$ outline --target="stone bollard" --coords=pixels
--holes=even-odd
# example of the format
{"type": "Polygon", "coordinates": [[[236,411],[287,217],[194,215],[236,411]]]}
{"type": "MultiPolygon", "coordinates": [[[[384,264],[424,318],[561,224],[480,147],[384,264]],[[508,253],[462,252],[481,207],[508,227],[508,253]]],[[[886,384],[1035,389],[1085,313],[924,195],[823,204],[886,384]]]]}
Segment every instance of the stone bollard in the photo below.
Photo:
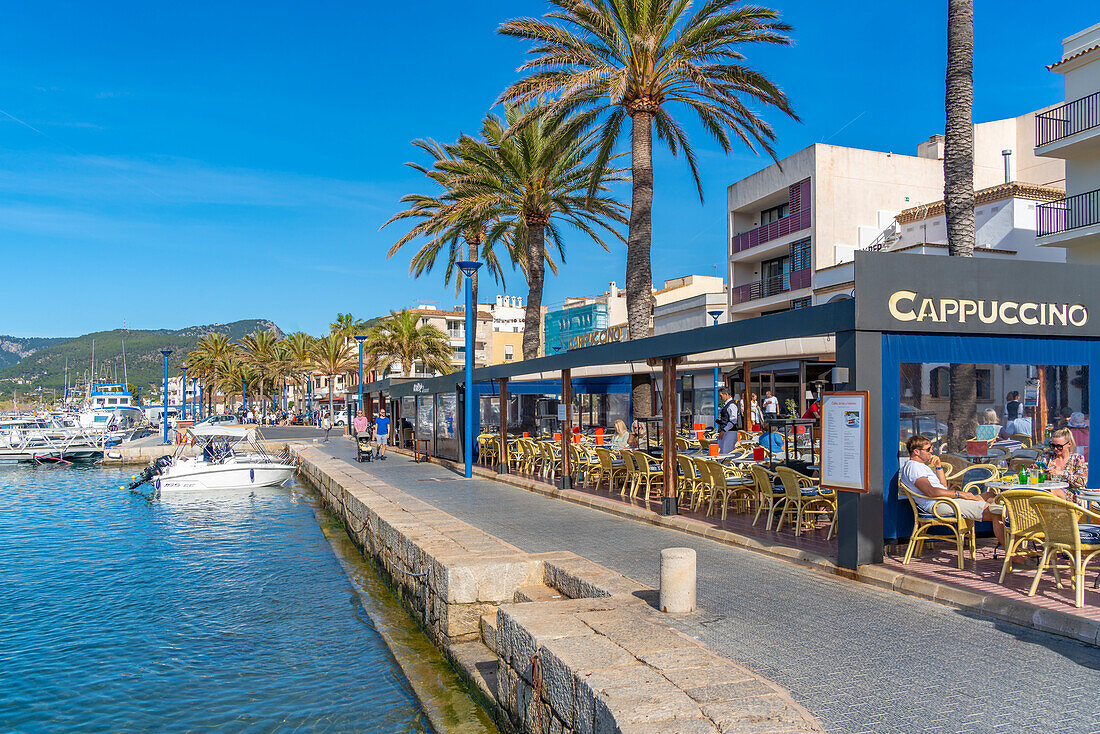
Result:
{"type": "Polygon", "coordinates": [[[696,553],[694,549],[678,547],[661,550],[661,565],[659,607],[662,612],[679,614],[693,612],[696,608],[696,553]]]}

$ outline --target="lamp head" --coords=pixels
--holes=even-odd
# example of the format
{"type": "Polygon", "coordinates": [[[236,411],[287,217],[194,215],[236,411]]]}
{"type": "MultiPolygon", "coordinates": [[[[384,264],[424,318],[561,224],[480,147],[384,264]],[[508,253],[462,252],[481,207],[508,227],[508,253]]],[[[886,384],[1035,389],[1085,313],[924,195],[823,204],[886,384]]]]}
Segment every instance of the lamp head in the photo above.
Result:
{"type": "Polygon", "coordinates": [[[472,277],[477,270],[481,267],[482,263],[475,261],[459,261],[455,263],[465,276],[472,277]]]}
{"type": "Polygon", "coordinates": [[[706,312],[713,320],[715,325],[717,325],[718,319],[722,314],[724,312],[721,310],[710,310],[706,312]]]}
{"type": "Polygon", "coordinates": [[[159,351],[166,359],[172,352],[173,354],[173,350],[169,349],[164,349],[159,351]]]}
{"type": "Polygon", "coordinates": [[[366,340],[367,336],[363,335],[355,335],[354,338],[357,342],[361,344],[366,340]]]}

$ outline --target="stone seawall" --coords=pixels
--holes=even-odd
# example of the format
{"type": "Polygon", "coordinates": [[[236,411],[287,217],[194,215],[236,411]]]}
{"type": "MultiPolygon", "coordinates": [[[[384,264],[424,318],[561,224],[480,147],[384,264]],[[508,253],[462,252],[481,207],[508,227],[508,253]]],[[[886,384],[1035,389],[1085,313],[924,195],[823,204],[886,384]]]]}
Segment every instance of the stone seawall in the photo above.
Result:
{"type": "Polygon", "coordinates": [[[571,734],[615,732],[821,732],[821,725],[780,687],[667,626],[651,604],[656,592],[571,552],[527,553],[320,451],[293,445],[303,475],[319,492],[365,555],[372,557],[413,616],[451,660],[502,730],[536,734],[571,734]]]}

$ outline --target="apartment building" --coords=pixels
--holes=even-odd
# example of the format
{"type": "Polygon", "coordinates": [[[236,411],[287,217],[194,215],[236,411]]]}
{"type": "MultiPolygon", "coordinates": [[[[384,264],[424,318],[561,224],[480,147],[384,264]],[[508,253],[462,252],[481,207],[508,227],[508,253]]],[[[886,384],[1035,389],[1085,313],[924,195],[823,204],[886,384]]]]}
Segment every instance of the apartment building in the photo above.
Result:
{"type": "Polygon", "coordinates": [[[492,317],[489,351],[489,364],[499,364],[522,360],[522,344],[526,311],[521,297],[515,296],[497,295],[494,303],[479,304],[479,311],[488,312],[492,317]]]}
{"type": "MultiPolygon", "coordinates": [[[[439,310],[427,305],[421,304],[409,311],[420,315],[420,323],[434,326],[444,333],[453,351],[451,362],[453,370],[457,371],[464,368],[466,361],[466,316],[464,307],[457,307],[453,310],[439,310]]],[[[490,365],[490,353],[491,337],[494,318],[491,314],[479,309],[476,316],[476,327],[474,337],[474,367],[490,365]]],[[[439,373],[426,373],[421,365],[414,365],[414,374],[410,375],[400,372],[401,366],[396,364],[391,371],[406,376],[432,376],[439,373]]]]}
{"type": "Polygon", "coordinates": [[[1041,204],[1037,213],[1038,243],[1044,247],[1065,248],[1067,262],[1100,263],[1100,22],[1063,40],[1063,58],[1047,67],[1064,78],[1064,104],[1042,112],[1037,116],[1034,154],[1044,159],[1065,162],[1065,197],[1041,204]]]}
{"type": "MultiPolygon", "coordinates": [[[[856,249],[880,249],[890,236],[897,235],[895,219],[903,212],[926,204],[930,213],[943,195],[943,135],[934,135],[918,146],[915,156],[818,144],[812,145],[728,187],[728,308],[732,320],[803,307],[816,303],[817,273],[849,261],[856,249]]],[[[975,188],[986,190],[1011,181],[1058,189],[1065,181],[1065,168],[1061,161],[1037,157],[1031,143],[1035,132],[1036,112],[1022,116],[975,125],[975,188]]]]}
{"type": "Polygon", "coordinates": [[[653,326],[655,335],[689,330],[712,325],[716,322],[711,314],[716,314],[718,324],[728,320],[727,307],[727,295],[724,278],[717,276],[688,275],[664,281],[663,287],[654,292],[653,326]]]}

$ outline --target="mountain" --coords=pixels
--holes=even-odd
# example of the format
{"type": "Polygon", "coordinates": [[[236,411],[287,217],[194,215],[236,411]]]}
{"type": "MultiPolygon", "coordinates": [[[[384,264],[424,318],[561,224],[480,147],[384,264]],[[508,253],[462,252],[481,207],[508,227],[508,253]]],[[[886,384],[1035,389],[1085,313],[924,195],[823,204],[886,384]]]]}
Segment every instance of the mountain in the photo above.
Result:
{"type": "Polygon", "coordinates": [[[70,338],[25,338],[0,335],[0,369],[13,365],[44,348],[67,341],[70,338]]]}
{"type": "Polygon", "coordinates": [[[178,375],[180,365],[202,336],[212,333],[222,333],[235,340],[255,331],[273,330],[280,339],[284,335],[272,321],[253,319],[223,324],[193,326],[178,330],[114,330],[93,333],[74,338],[42,339],[23,339],[0,336],[0,355],[8,355],[9,362],[0,369],[0,381],[18,379],[24,380],[18,391],[23,394],[37,387],[61,391],[65,384],[65,369],[68,364],[70,386],[87,373],[91,365],[93,342],[98,383],[122,383],[124,378],[123,347],[125,342],[125,374],[130,384],[144,388],[161,384],[163,377],[163,358],[159,350],[173,349],[168,359],[170,376],[178,375]],[[13,365],[9,360],[14,357],[20,357],[13,365]]]}

